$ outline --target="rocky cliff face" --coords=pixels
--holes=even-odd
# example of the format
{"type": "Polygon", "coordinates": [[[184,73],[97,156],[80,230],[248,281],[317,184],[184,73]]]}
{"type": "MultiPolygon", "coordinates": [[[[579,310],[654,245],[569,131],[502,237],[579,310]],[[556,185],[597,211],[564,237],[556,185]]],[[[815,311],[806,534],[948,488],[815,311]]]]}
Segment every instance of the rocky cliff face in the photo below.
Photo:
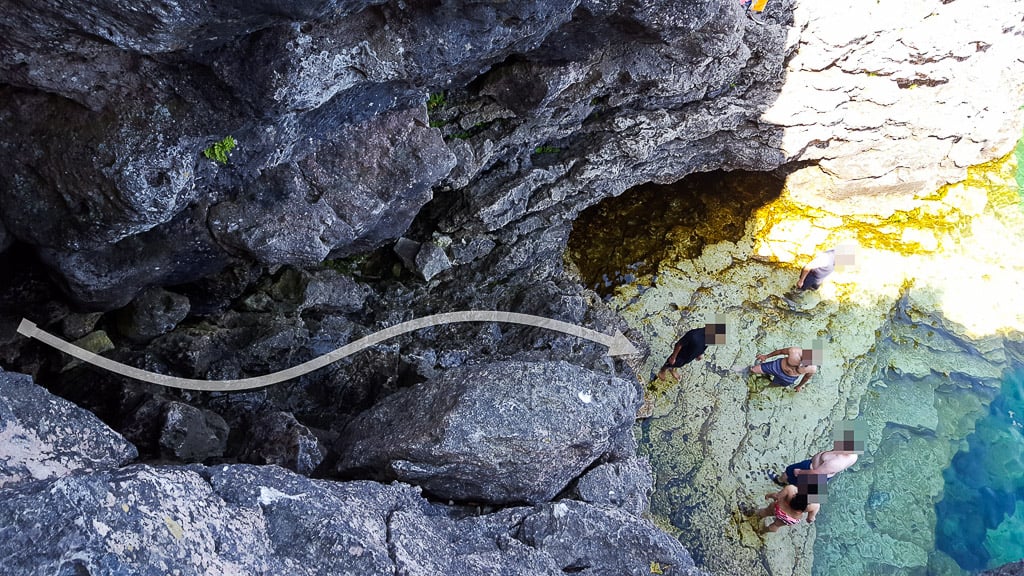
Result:
{"type": "MultiPolygon", "coordinates": [[[[135,468],[61,480],[94,495],[123,476],[169,507],[186,484],[196,486],[197,507],[256,507],[258,486],[272,488],[289,507],[305,491],[360,492],[337,498],[387,500],[375,514],[405,521],[406,531],[373,531],[374,547],[338,536],[338,550],[388,567],[414,550],[430,552],[409,573],[495,565],[616,574],[686,562],[679,556],[633,557],[625,569],[599,548],[576,550],[567,541],[592,532],[590,521],[634,524],[651,477],[624,428],[639,399],[629,370],[592,343],[541,330],[488,325],[438,327],[388,343],[288,384],[230,395],[183,392],[134,383],[71,362],[13,333],[20,318],[137,367],[195,378],[239,378],[286,368],[397,322],[436,312],[473,308],[516,310],[609,331],[624,324],[562,268],[571,221],[585,208],[639,184],[672,182],[694,172],[721,169],[771,170],[811,162],[807,190],[821,188],[822,173],[890,194],[913,193],[925,182],[954,178],[968,164],[1009,150],[1002,122],[1019,130],[1023,75],[982,70],[1012,70],[1022,52],[1018,8],[923,0],[901,4],[899,20],[884,11],[772,1],[762,15],[747,14],[731,0],[653,2],[574,0],[507,2],[332,0],[179,3],[164,0],[141,11],[136,3],[109,0],[63,5],[8,0],[0,27],[0,257],[7,273],[0,283],[0,360],[100,416],[136,446],[145,460],[206,463],[185,469],[135,468]],[[237,465],[276,463],[308,475],[414,481],[432,495],[493,505],[537,501],[531,521],[517,507],[480,517],[431,508],[408,488],[345,487],[237,465]],[[543,472],[530,465],[544,435],[515,441],[545,395],[555,452],[543,472]],[[433,430],[460,431],[471,423],[486,437],[509,433],[494,449],[492,467],[463,465],[482,440],[455,433],[450,447],[433,430]],[[553,378],[552,389],[527,399],[512,374],[520,370],[553,378]],[[451,557],[445,534],[469,522],[480,545],[451,557]],[[490,419],[482,408],[505,400],[486,391],[504,390],[517,410],[490,419]],[[368,445],[364,432],[407,435],[401,445],[368,445]],[[248,492],[230,495],[212,478],[234,473],[248,492]],[[573,393],[608,393],[581,415],[573,393]],[[1002,97],[980,101],[974,91],[998,82],[1002,97]],[[892,140],[909,138],[918,154],[899,154],[892,140]],[[923,23],[905,34],[890,21],[923,23]],[[399,538],[428,532],[439,539],[399,538]]],[[[302,534],[304,510],[245,516],[258,551],[302,534]]],[[[253,551],[255,560],[227,554],[216,561],[294,569],[299,561],[253,551]]],[[[45,503],[56,486],[33,485],[6,513],[45,503]]],[[[124,550],[102,553],[103,562],[126,562],[124,550]]],[[[100,550],[94,536],[80,535],[81,549],[100,550]]],[[[621,540],[642,549],[647,537],[621,540]]]]}

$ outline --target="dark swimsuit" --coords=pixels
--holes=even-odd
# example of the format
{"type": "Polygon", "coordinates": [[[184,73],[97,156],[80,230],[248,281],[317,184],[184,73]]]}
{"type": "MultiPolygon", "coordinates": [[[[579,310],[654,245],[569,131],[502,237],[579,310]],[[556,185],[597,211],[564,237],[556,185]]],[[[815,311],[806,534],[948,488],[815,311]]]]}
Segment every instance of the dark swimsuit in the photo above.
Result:
{"type": "Polygon", "coordinates": [[[779,358],[770,362],[762,363],[760,366],[762,371],[766,374],[773,376],[773,381],[781,385],[788,386],[795,384],[803,375],[792,376],[786,373],[782,368],[782,362],[786,358],[779,358]]]}

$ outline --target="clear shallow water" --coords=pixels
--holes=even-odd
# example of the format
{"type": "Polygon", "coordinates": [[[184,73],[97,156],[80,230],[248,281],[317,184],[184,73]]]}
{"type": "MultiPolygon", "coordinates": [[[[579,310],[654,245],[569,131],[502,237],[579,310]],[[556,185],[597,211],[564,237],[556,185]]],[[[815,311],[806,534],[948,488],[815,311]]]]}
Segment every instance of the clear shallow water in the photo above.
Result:
{"type": "MultiPolygon", "coordinates": [[[[765,299],[762,287],[770,282],[772,295],[785,291],[777,277],[791,272],[750,259],[743,240],[719,243],[695,259],[696,247],[717,239],[688,233],[694,222],[671,219],[668,231],[650,220],[605,210],[593,228],[616,231],[620,238],[647,238],[664,251],[642,255],[645,262],[669,261],[649,287],[633,283],[612,299],[657,349],[655,355],[667,350],[688,315],[707,309],[731,311],[738,320],[737,342],[759,342],[770,334],[783,345],[805,334],[845,334],[838,357],[858,360],[833,363],[819,380],[824,386],[841,386],[815,404],[758,390],[728,369],[739,361],[717,350],[713,364],[690,367],[682,384],[658,390],[666,396],[655,416],[641,425],[641,449],[650,456],[658,477],[651,512],[671,530],[675,528],[698,562],[721,574],[807,574],[824,575],[897,574],[957,576],[1016,560],[1024,538],[1024,507],[1017,482],[1024,473],[1024,444],[1014,422],[1022,420],[1019,363],[1005,383],[999,374],[1006,365],[998,335],[975,342],[945,328],[966,318],[956,306],[948,308],[942,294],[963,294],[965,285],[945,281],[946,276],[981,278],[968,287],[991,299],[1017,276],[1019,251],[1008,250],[994,267],[971,255],[986,254],[995,236],[983,235],[962,245],[965,256],[939,267],[915,266],[916,277],[933,278],[914,287],[909,304],[914,312],[886,316],[870,299],[849,298],[848,305],[823,304],[811,315],[765,299]],[[799,438],[827,435],[830,420],[844,415],[866,422],[871,431],[867,451],[859,464],[835,479],[811,541],[806,526],[768,537],[756,534],[737,502],[758,500],[768,483],[765,470],[805,450],[799,438]],[[829,414],[829,401],[840,400],[829,414]]],[[[788,231],[763,236],[781,240],[808,235],[808,218],[803,211],[788,220],[784,201],[752,216],[747,209],[731,215],[729,221],[756,221],[761,230],[788,231]]],[[[569,257],[575,262],[588,255],[596,272],[608,274],[637,259],[615,257],[600,246],[609,239],[576,230],[577,240],[590,237],[598,246],[579,241],[569,257]]],[[[1016,208],[1018,191],[998,165],[995,173],[974,174],[969,185],[986,189],[992,206],[1016,208]]],[[[890,239],[910,230],[898,222],[842,221],[856,230],[888,234],[877,245],[905,256],[917,255],[916,248],[890,239]]],[[[720,207],[700,214],[714,223],[720,207]]],[[[934,204],[920,213],[946,214],[934,204]]],[[[816,222],[824,230],[840,225],[837,216],[834,223],[816,222]]],[[[1024,230],[1018,218],[1005,232],[1024,230]]],[[[987,327],[974,333],[991,335],[999,332],[987,327]]],[[[947,233],[969,234],[962,226],[947,233]]],[[[987,222],[982,228],[1005,229],[987,222]]],[[[1014,315],[1016,308],[996,307],[1014,315]]],[[[955,192],[949,206],[959,206],[955,192]]]]}
{"type": "Polygon", "coordinates": [[[953,558],[961,568],[972,571],[984,569],[1024,559],[1024,435],[1024,366],[1019,367],[1004,380],[1000,394],[991,404],[987,414],[977,422],[975,432],[966,437],[966,446],[955,455],[951,466],[942,473],[945,483],[943,498],[937,505],[936,547],[953,558]]]}

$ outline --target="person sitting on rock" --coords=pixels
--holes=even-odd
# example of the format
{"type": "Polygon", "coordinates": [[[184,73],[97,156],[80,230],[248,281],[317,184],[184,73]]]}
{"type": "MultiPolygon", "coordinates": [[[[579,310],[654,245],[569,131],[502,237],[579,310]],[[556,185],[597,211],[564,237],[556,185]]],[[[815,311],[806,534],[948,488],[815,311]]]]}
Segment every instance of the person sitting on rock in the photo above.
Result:
{"type": "Polygon", "coordinates": [[[799,393],[817,371],[817,366],[811,363],[815,351],[798,347],[789,347],[776,350],[768,354],[760,354],[755,357],[758,363],[750,368],[753,373],[771,376],[773,385],[780,386],[791,386],[796,384],[795,391],[799,393]],[[766,360],[777,356],[782,356],[771,361],[766,360]]]}
{"type": "Polygon", "coordinates": [[[773,532],[784,526],[792,526],[797,524],[803,519],[805,514],[807,523],[813,522],[820,508],[820,504],[816,502],[812,503],[807,492],[794,485],[789,485],[774,493],[766,494],[765,498],[774,502],[757,511],[758,518],[774,517],[774,521],[766,527],[768,531],[773,532]]]}
{"type": "Polygon", "coordinates": [[[696,359],[701,359],[709,344],[714,345],[725,343],[725,324],[707,324],[703,327],[687,331],[676,343],[672,353],[661,368],[658,374],[658,378],[664,378],[666,372],[670,371],[674,379],[679,380],[678,369],[696,359]]]}

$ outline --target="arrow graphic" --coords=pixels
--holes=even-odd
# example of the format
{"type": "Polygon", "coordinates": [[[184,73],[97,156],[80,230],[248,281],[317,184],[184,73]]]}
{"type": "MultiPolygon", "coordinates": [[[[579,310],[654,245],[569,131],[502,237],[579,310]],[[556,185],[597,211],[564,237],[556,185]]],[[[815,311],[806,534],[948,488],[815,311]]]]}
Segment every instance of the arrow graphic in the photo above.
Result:
{"type": "Polygon", "coordinates": [[[201,380],[165,375],[136,368],[92,353],[38,328],[35,324],[23,318],[17,331],[26,337],[33,338],[83,361],[123,376],[164,386],[185,389],[211,391],[238,391],[268,386],[292,379],[321,368],[364,349],[396,336],[426,327],[465,322],[494,322],[520,324],[553,330],[597,342],[609,347],[608,356],[638,354],[637,350],[621,332],[610,335],[569,323],[539,316],[511,312],[478,310],[436,314],[404,322],[364,337],[316,358],[290,368],[262,376],[229,380],[201,380]]]}

